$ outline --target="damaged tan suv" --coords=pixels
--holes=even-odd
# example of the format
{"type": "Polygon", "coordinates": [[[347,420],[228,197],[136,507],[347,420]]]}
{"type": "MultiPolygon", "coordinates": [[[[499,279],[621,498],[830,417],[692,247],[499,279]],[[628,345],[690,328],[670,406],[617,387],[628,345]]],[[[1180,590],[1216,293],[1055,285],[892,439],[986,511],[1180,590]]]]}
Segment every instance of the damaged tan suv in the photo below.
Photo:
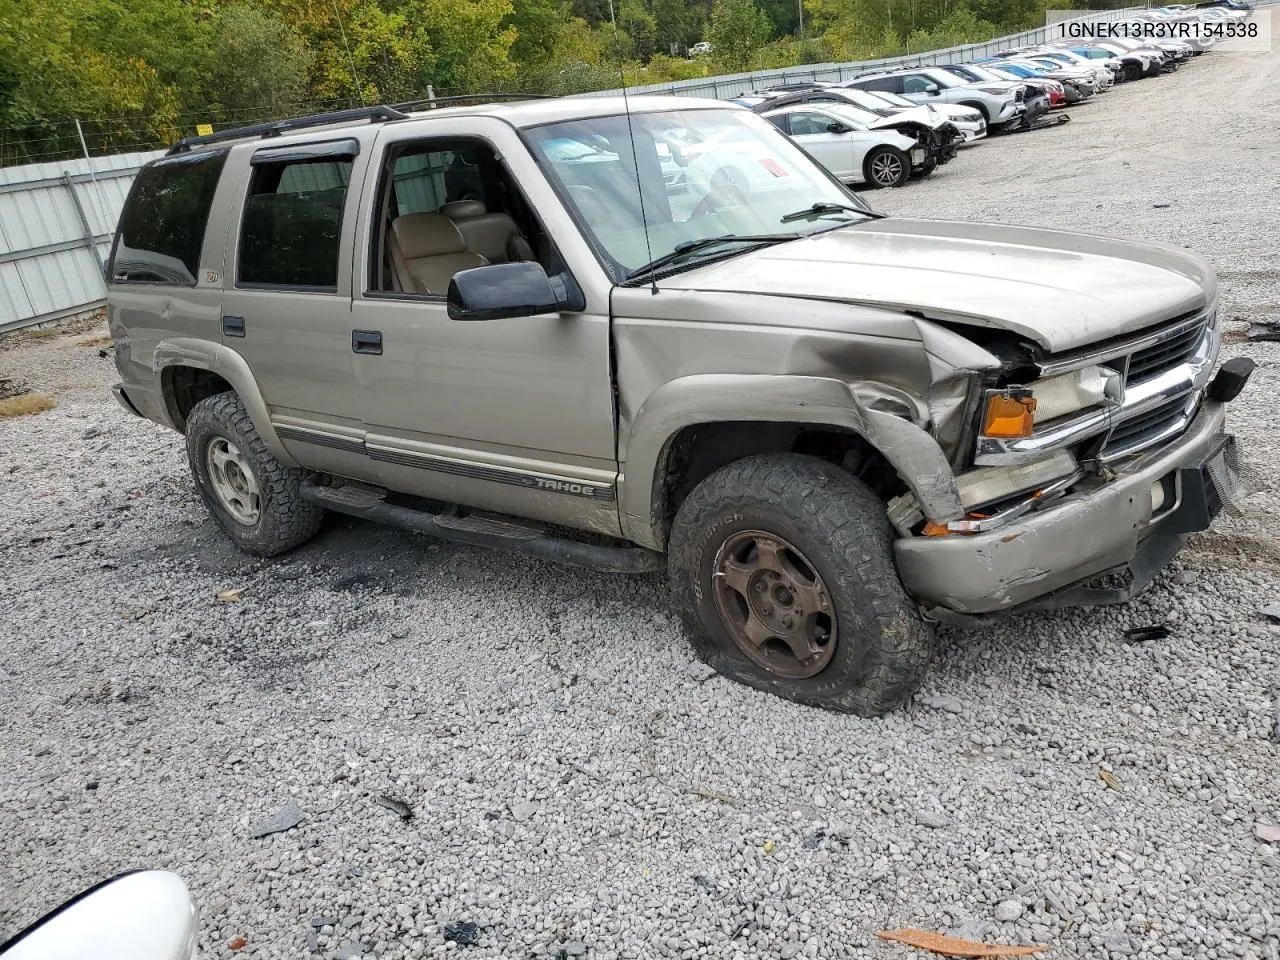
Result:
{"type": "Polygon", "coordinates": [[[1203,259],[1179,249],[1041,229],[880,217],[759,116],[716,101],[636,97],[561,99],[445,107],[407,115],[386,106],[247,128],[183,141],[139,174],[123,213],[109,268],[110,319],[125,408],[185,434],[194,479],[215,520],[242,549],[268,557],[309,540],[327,509],[581,567],[636,573],[664,568],[697,652],[726,676],[805,703],[871,715],[893,708],[917,688],[933,651],[933,622],[971,622],[1015,607],[1120,601],[1134,594],[1237,492],[1235,443],[1225,431],[1225,405],[1242,390],[1253,364],[1236,359],[1214,374],[1220,339],[1217,279],[1203,259]],[[1129,568],[1129,580],[1090,581],[1129,568]]]}

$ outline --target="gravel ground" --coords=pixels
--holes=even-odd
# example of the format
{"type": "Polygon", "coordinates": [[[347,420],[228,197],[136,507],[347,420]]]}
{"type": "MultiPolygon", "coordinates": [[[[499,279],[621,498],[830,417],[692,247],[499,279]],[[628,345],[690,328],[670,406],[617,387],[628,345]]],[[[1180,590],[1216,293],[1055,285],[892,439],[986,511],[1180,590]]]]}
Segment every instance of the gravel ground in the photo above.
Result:
{"type": "MultiPolygon", "coordinates": [[[[1223,518],[1141,599],[1116,609],[1029,615],[980,633],[951,633],[919,703],[879,721],[808,710],[702,674],[665,609],[662,579],[591,576],[335,518],[313,544],[276,562],[257,562],[230,549],[195,498],[178,436],[122,415],[106,392],[114,370],[80,334],[12,343],[0,353],[0,377],[18,375],[58,398],[56,410],[0,424],[0,679],[6,710],[0,736],[0,932],[11,932],[87,884],[132,865],[164,866],[182,873],[203,905],[203,954],[269,957],[466,954],[476,957],[909,957],[911,949],[873,939],[878,929],[911,926],[1052,946],[1053,957],[1280,958],[1280,850],[1255,838],[1255,825],[1280,821],[1280,747],[1272,736],[1274,698],[1280,695],[1280,635],[1257,612],[1280,597],[1279,433],[1268,400],[1280,391],[1280,344],[1250,345],[1261,367],[1231,421],[1264,478],[1245,518],[1223,518]],[[305,815],[296,828],[254,840],[255,826],[292,801],[305,815]],[[1127,645],[1125,627],[1166,622],[1168,639],[1127,645]],[[477,924],[474,946],[446,941],[447,924],[477,924]],[[377,802],[385,794],[411,807],[409,821],[377,802]],[[247,586],[239,603],[219,602],[217,591],[247,586]]],[[[1233,356],[1247,318],[1278,317],[1277,53],[1203,56],[1175,75],[1122,88],[1074,111],[1068,127],[976,145],[926,183],[873,197],[889,213],[1030,222],[1183,243],[1207,253],[1222,273],[1233,356]]]]}

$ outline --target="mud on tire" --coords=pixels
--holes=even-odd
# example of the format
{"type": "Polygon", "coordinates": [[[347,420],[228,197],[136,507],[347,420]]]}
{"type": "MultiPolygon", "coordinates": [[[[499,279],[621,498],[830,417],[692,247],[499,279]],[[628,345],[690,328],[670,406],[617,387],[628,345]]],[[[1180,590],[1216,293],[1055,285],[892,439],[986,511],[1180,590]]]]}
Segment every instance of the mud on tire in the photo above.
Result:
{"type": "MultiPolygon", "coordinates": [[[[806,456],[781,454],[751,457],[730,464],[702,481],[683,502],[676,516],[668,546],[669,579],[674,600],[696,652],[717,671],[737,681],[801,703],[866,716],[881,715],[908,699],[921,683],[934,652],[934,637],[899,581],[892,559],[892,535],[883,504],[860,480],[830,463],[806,456]],[[824,616],[831,622],[826,647],[819,627],[810,661],[788,660],[790,649],[769,638],[764,655],[743,652],[753,645],[734,624],[745,609],[748,622],[756,613],[755,602],[777,587],[778,578],[762,567],[750,581],[741,581],[741,568],[751,567],[752,545],[741,565],[721,548],[740,549],[760,532],[788,546],[782,566],[795,571],[802,591],[811,573],[830,612],[824,616]],[[731,569],[734,582],[751,584],[742,602],[716,583],[716,569],[731,569]],[[774,655],[769,649],[776,649],[777,669],[760,665],[774,655]]],[[[778,597],[785,602],[793,594],[785,589],[778,597]]]]}
{"type": "Polygon", "coordinates": [[[320,527],[324,510],[302,499],[299,488],[306,472],[284,466],[270,453],[235,392],[225,392],[202,400],[192,408],[186,423],[186,444],[192,474],[205,505],[228,537],[241,549],[256,556],[273,556],[292,549],[312,538],[320,527]],[[239,504],[224,504],[227,476],[232,468],[241,490],[256,491],[256,497],[247,496],[239,504]],[[236,460],[231,468],[219,468],[218,461],[231,455],[236,460]],[[247,503],[256,503],[256,514],[248,507],[247,503]],[[233,511],[241,513],[239,520],[233,511]]]}

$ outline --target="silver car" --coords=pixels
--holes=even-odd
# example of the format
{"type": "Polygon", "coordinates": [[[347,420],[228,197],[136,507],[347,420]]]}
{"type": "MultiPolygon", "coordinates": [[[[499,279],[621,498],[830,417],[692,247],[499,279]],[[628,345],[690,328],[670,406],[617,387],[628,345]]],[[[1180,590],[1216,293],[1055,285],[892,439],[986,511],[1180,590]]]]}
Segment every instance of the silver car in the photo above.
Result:
{"type": "Polygon", "coordinates": [[[1026,86],[1015,82],[999,81],[968,83],[940,68],[926,67],[899,71],[869,74],[847,81],[845,85],[875,92],[882,91],[899,95],[917,104],[946,103],[969,107],[982,115],[989,129],[1011,128],[1021,124],[1025,110],[1026,86]]]}

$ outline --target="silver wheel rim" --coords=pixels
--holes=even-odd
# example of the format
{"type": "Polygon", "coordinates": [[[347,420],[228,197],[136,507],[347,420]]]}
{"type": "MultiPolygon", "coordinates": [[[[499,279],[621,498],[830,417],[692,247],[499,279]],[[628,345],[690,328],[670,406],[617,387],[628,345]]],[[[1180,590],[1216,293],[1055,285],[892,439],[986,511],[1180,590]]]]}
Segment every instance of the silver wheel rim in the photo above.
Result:
{"type": "Polygon", "coordinates": [[[215,437],[206,448],[206,463],[212,489],[222,508],[240,524],[251,526],[258,521],[260,514],[260,491],[249,463],[238,448],[225,438],[215,437]]]}
{"type": "Polygon", "coordinates": [[[902,163],[901,158],[894,154],[886,152],[874,158],[871,166],[873,178],[878,185],[885,186],[890,186],[897,182],[901,176],[902,170],[902,163]]]}

